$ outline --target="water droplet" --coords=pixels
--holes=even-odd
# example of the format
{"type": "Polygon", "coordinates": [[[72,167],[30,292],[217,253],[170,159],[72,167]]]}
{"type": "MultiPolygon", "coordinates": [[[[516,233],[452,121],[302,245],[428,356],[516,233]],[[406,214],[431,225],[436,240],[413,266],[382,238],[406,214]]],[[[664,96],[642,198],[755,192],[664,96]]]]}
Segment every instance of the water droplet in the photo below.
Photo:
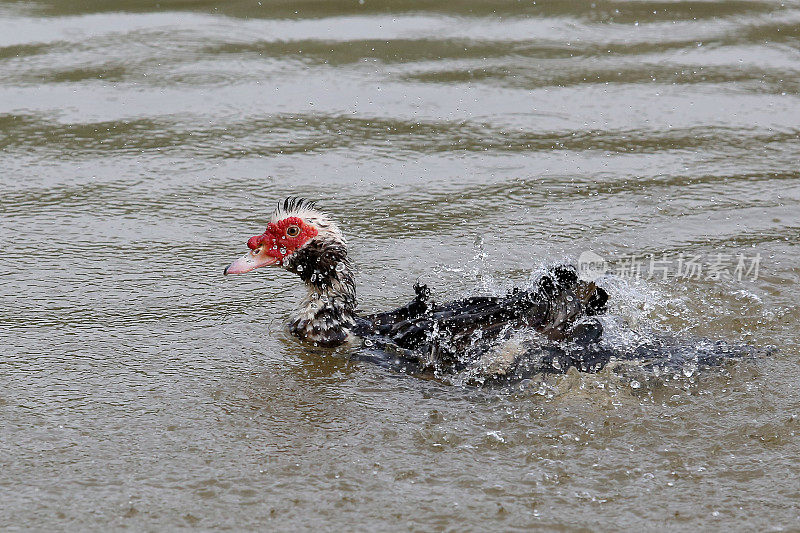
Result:
{"type": "Polygon", "coordinates": [[[641,383],[638,381],[636,380],[632,380],[630,384],[631,388],[635,389],[639,389],[641,387],[641,383]]]}
{"type": "Polygon", "coordinates": [[[500,443],[504,443],[505,441],[500,431],[488,431],[486,435],[491,438],[495,441],[500,443]]]}
{"type": "Polygon", "coordinates": [[[368,347],[370,347],[374,345],[374,343],[373,341],[369,339],[365,339],[364,341],[364,345],[368,347]]]}

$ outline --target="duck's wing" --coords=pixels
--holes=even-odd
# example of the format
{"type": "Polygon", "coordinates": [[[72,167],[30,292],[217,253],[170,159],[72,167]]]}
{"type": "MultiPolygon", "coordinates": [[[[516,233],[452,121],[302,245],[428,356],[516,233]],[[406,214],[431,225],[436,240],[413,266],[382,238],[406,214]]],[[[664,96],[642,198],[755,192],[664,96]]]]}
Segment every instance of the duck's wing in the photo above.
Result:
{"type": "Polygon", "coordinates": [[[395,310],[358,317],[356,333],[363,336],[365,334],[385,334],[389,332],[394,325],[400,322],[421,316],[429,312],[433,306],[430,300],[430,291],[426,285],[418,283],[414,285],[415,297],[410,303],[395,310]]]}
{"type": "Polygon", "coordinates": [[[548,303],[547,313],[536,327],[538,331],[551,340],[564,340],[573,336],[573,325],[582,317],[603,314],[606,310],[608,295],[605,290],[599,287],[593,282],[587,282],[579,279],[574,268],[570,266],[558,266],[549,270],[539,281],[535,290],[536,297],[548,303]]]}
{"type": "MultiPolygon", "coordinates": [[[[544,275],[533,289],[512,291],[503,297],[471,297],[436,306],[430,302],[427,288],[415,287],[418,296],[408,305],[394,311],[359,318],[356,333],[377,343],[380,347],[418,361],[438,366],[447,365],[457,368],[464,360],[463,356],[473,348],[493,342],[507,332],[522,328],[534,328],[547,338],[558,340],[570,338],[575,323],[580,317],[602,313],[607,299],[607,293],[593,284],[580,281],[573,267],[560,266],[552,269],[544,275]]],[[[595,328],[590,336],[595,339],[600,336],[595,328]]]]}

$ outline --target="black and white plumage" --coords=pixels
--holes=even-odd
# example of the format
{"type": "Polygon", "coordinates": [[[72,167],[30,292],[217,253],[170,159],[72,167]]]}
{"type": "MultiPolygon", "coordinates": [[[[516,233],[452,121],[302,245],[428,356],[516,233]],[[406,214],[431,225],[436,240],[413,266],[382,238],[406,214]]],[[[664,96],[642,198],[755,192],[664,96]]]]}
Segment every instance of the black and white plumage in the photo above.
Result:
{"type": "Polygon", "coordinates": [[[290,331],[300,339],[311,341],[323,346],[337,346],[348,340],[351,336],[356,324],[356,289],[351,267],[347,257],[346,245],[340,241],[323,239],[310,242],[289,257],[285,264],[286,269],[299,275],[308,288],[308,294],[301,305],[299,311],[289,324],[290,331]]]}
{"type": "MultiPolygon", "coordinates": [[[[550,269],[532,289],[511,291],[503,297],[485,296],[467,298],[443,304],[436,304],[426,286],[415,285],[416,296],[408,305],[388,312],[364,315],[358,313],[354,276],[347,254],[347,242],[337,225],[312,202],[291,198],[280,204],[274,213],[265,233],[251,238],[248,242],[251,252],[226,268],[226,274],[243,273],[266,265],[279,265],[296,274],[304,281],[308,294],[289,323],[291,334],[319,346],[336,346],[362,338],[366,344],[407,362],[415,368],[440,372],[458,371],[483,361],[488,352],[499,349],[520,330],[532,331],[545,340],[593,346],[602,334],[602,325],[591,317],[604,313],[607,293],[593,283],[580,280],[573,267],[561,266],[550,269]]],[[[578,350],[575,356],[559,354],[561,367],[575,366],[583,370],[596,370],[601,364],[582,355],[585,351],[578,350]]],[[[506,360],[497,371],[508,371],[512,362],[506,360]]]]}

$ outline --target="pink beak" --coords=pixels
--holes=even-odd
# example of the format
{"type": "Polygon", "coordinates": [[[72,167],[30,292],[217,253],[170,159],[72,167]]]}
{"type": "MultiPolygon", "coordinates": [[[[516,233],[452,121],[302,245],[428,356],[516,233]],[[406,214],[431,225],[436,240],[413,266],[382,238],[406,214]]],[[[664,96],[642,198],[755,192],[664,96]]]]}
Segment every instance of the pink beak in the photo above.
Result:
{"type": "Polygon", "coordinates": [[[242,257],[236,260],[226,267],[224,271],[224,275],[231,274],[242,274],[258,268],[277,264],[281,259],[268,254],[267,246],[260,248],[260,253],[249,252],[242,257]]]}

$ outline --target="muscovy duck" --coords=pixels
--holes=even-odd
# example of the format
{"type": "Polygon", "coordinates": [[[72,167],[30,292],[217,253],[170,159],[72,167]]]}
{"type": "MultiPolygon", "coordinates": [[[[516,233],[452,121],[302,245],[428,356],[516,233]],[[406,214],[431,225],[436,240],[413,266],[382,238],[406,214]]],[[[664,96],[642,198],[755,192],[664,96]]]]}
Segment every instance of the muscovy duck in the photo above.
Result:
{"type": "Polygon", "coordinates": [[[530,290],[514,289],[503,297],[485,296],[471,297],[440,305],[433,302],[428,287],[418,284],[414,286],[416,296],[408,305],[392,311],[367,315],[358,314],[354,276],[347,252],[347,242],[338,226],[311,201],[291,197],[278,204],[264,233],[250,238],[247,244],[251,251],[225,268],[224,274],[242,274],[261,267],[276,265],[296,274],[305,282],[308,294],[288,326],[292,334],[317,346],[334,347],[361,337],[367,346],[373,346],[408,362],[416,369],[457,372],[476,364],[496,365],[497,357],[486,363],[487,352],[500,353],[501,364],[494,373],[506,372],[517,357],[519,350],[503,355],[516,332],[527,330],[542,339],[579,347],[570,351],[546,350],[538,362],[550,372],[555,368],[565,372],[570,366],[589,371],[599,369],[609,358],[594,348],[602,333],[602,325],[592,317],[604,313],[608,294],[594,283],[580,280],[573,266],[559,266],[549,269],[530,290]]]}

